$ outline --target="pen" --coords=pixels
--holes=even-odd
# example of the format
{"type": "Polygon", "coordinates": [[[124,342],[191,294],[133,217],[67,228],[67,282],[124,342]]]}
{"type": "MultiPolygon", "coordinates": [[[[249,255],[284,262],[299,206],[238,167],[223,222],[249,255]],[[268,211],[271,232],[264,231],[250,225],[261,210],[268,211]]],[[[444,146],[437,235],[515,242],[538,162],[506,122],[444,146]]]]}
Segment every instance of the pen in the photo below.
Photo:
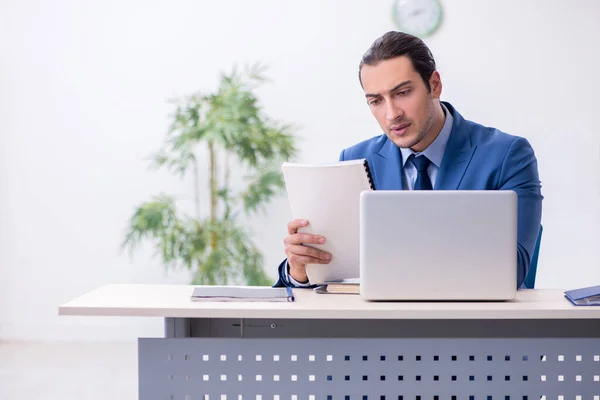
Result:
{"type": "Polygon", "coordinates": [[[293,302],[295,299],[291,287],[286,287],[287,292],[288,296],[288,300],[289,302],[293,302]]]}

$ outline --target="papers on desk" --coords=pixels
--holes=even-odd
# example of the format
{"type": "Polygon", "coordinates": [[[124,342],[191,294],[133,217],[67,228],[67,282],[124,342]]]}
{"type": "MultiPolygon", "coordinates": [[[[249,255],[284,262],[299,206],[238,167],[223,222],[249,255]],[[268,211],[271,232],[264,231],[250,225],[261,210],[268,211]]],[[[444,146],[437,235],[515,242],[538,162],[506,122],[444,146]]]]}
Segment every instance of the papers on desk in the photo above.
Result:
{"type": "Polygon", "coordinates": [[[600,306],[600,284],[599,286],[595,286],[578,289],[567,291],[565,291],[565,297],[572,303],[577,306],[600,306]]]}
{"type": "Polygon", "coordinates": [[[200,302],[294,302],[294,297],[292,290],[287,287],[280,288],[253,286],[246,287],[234,286],[196,286],[191,296],[191,301],[200,302]]]}

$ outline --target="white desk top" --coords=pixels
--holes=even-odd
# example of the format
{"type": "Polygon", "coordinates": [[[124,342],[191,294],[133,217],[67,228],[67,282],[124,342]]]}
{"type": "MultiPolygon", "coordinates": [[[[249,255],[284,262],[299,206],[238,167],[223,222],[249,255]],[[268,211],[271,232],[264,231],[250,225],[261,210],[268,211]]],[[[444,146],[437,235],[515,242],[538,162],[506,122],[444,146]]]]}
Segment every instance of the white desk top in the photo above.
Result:
{"type": "Polygon", "coordinates": [[[59,307],[59,315],[98,316],[184,317],[189,318],[257,318],[280,319],[284,318],[299,319],[570,319],[600,319],[600,307],[575,307],[565,299],[561,290],[529,290],[519,291],[515,300],[507,302],[366,302],[356,295],[318,294],[309,289],[294,289],[296,301],[291,303],[283,302],[246,303],[240,302],[193,302],[189,299],[194,287],[190,285],[153,285],[114,284],[104,286],[83,295],[59,307]]]}

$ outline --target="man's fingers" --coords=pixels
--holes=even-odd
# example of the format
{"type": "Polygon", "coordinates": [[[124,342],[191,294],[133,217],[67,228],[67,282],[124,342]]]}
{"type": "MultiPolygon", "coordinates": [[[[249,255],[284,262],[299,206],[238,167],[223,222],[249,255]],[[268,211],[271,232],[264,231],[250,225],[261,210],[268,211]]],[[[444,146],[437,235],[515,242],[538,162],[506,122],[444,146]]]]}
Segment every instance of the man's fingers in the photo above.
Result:
{"type": "Polygon", "coordinates": [[[288,223],[287,228],[288,226],[288,234],[291,235],[296,234],[298,228],[306,226],[308,223],[308,221],[304,219],[297,219],[288,223]]]}
{"type": "Polygon", "coordinates": [[[288,247],[287,252],[291,255],[307,256],[327,262],[331,261],[331,255],[327,252],[314,248],[307,246],[297,245],[293,245],[288,247]]]}
{"type": "Polygon", "coordinates": [[[321,244],[325,243],[325,238],[321,236],[308,234],[295,234],[287,237],[284,241],[284,243],[295,245],[304,244],[321,244]]]}
{"type": "Polygon", "coordinates": [[[327,252],[308,246],[302,244],[321,244],[325,243],[325,238],[321,236],[301,233],[297,233],[297,229],[308,225],[308,221],[304,219],[297,219],[288,223],[287,227],[289,235],[284,239],[285,250],[290,266],[303,266],[307,264],[325,264],[329,263],[331,259],[331,255],[327,252]]]}
{"type": "Polygon", "coordinates": [[[329,262],[318,258],[294,254],[289,257],[288,258],[288,262],[291,264],[296,265],[317,264],[326,264],[329,262]]]}

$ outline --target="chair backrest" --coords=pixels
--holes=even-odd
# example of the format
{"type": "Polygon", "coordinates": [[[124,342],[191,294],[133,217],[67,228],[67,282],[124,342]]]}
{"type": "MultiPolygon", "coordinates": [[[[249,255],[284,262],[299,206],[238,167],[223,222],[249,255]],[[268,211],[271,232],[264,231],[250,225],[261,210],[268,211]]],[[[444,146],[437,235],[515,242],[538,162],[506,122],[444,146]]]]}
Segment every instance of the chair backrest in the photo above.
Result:
{"type": "Polygon", "coordinates": [[[534,289],[535,285],[536,276],[538,260],[541,241],[542,234],[543,228],[540,224],[540,228],[536,242],[535,248],[532,257],[529,271],[525,279],[524,284],[525,288],[530,289],[534,289]]]}

